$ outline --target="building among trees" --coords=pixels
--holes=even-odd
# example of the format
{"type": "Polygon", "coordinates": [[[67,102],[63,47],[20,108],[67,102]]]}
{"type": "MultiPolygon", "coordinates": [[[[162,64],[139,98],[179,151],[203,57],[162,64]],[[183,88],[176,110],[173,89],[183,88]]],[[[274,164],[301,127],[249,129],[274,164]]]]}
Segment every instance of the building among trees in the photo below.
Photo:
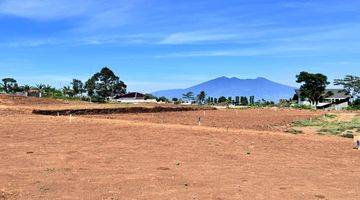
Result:
{"type": "MultiPolygon", "coordinates": [[[[341,110],[348,107],[350,102],[351,96],[349,93],[342,89],[326,89],[322,97],[316,106],[318,108],[321,109],[332,109],[341,110]]],[[[308,105],[315,106],[315,105],[308,100],[308,98],[303,98],[299,89],[296,89],[295,99],[299,105],[308,105]]]]}
{"type": "Polygon", "coordinates": [[[115,101],[123,103],[142,103],[157,102],[156,99],[146,99],[144,94],[137,92],[131,92],[129,93],[115,96],[114,99],[115,101]]]}

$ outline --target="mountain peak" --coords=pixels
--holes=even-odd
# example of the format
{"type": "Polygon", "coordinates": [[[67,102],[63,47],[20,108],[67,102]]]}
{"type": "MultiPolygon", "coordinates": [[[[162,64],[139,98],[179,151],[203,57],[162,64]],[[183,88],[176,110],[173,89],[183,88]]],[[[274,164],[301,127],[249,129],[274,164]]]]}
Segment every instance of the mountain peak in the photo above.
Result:
{"type": "Polygon", "coordinates": [[[168,98],[181,98],[184,93],[188,92],[192,92],[197,95],[201,91],[205,91],[208,96],[217,98],[221,96],[229,97],[242,96],[255,96],[255,99],[264,99],[268,100],[277,101],[280,99],[287,99],[292,97],[294,92],[294,88],[289,86],[274,82],[263,77],[258,77],[255,79],[240,79],[236,77],[230,77],[222,76],[199,84],[185,89],[160,91],[153,93],[156,96],[164,96],[168,98]]]}
{"type": "Polygon", "coordinates": [[[269,80],[263,77],[257,77],[256,80],[269,80]]]}

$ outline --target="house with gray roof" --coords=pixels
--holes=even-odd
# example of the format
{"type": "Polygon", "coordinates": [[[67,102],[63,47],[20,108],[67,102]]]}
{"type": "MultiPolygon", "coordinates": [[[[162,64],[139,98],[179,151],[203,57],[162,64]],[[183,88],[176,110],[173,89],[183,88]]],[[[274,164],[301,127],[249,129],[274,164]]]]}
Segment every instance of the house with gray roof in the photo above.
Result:
{"type": "MultiPolygon", "coordinates": [[[[325,92],[325,96],[322,101],[318,102],[317,108],[322,109],[330,109],[341,110],[349,106],[350,98],[351,100],[351,95],[344,90],[342,89],[326,89],[325,92]]],[[[309,100],[305,98],[301,98],[300,91],[299,89],[296,89],[297,103],[301,105],[312,105],[309,100]]]]}

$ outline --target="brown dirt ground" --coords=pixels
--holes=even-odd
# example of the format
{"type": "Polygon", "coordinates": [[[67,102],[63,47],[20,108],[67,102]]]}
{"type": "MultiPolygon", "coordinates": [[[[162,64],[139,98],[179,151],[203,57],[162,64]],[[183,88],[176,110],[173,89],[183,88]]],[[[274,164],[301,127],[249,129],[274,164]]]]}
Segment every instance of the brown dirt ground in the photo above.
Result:
{"type": "Polygon", "coordinates": [[[261,109],[225,110],[212,110],[202,111],[180,112],[152,113],[130,114],[116,114],[108,115],[86,116],[90,118],[97,118],[118,119],[142,122],[147,122],[165,124],[175,124],[190,125],[194,126],[198,125],[199,118],[200,116],[201,126],[217,127],[221,128],[238,129],[270,130],[279,130],[292,122],[297,120],[306,119],[317,116],[324,112],[317,112],[305,110],[275,109],[261,109]]]}
{"type": "Polygon", "coordinates": [[[249,118],[259,122],[246,128],[247,121],[235,120],[228,122],[232,117],[232,111],[219,111],[219,113],[207,113],[206,116],[214,116],[219,126],[194,126],[190,124],[179,124],[188,114],[190,120],[194,114],[184,113],[169,113],[169,123],[160,123],[149,120],[147,115],[139,119],[130,118],[75,117],[70,124],[69,117],[40,116],[16,112],[8,108],[0,110],[0,199],[217,199],[360,199],[360,168],[356,166],[360,163],[360,151],[352,150],[352,140],[339,137],[311,135],[294,135],[273,131],[256,130],[259,124],[276,124],[294,115],[304,117],[307,113],[283,110],[279,113],[275,110],[260,111],[261,115],[256,110],[240,111],[241,119],[249,118]],[[234,126],[227,131],[225,125],[230,124],[234,126]],[[223,120],[215,115],[226,116],[223,120]],[[239,123],[243,125],[233,125],[239,123]]]}

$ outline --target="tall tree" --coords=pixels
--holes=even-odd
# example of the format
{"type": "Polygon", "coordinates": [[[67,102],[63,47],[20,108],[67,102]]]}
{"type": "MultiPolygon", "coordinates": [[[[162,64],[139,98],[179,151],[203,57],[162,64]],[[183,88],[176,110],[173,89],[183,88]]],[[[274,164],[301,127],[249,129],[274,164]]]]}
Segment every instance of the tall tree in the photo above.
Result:
{"type": "Polygon", "coordinates": [[[232,97],[228,97],[227,102],[228,104],[232,104],[232,97]]]}
{"type": "Polygon", "coordinates": [[[89,97],[91,98],[91,95],[92,97],[95,93],[95,81],[96,81],[94,77],[91,77],[90,79],[85,82],[85,90],[86,90],[89,97]]]}
{"type": "Polygon", "coordinates": [[[303,98],[308,98],[309,101],[316,106],[322,98],[326,95],[325,92],[326,87],[329,83],[327,80],[327,76],[324,75],[319,73],[313,74],[314,73],[302,72],[300,74],[296,76],[297,80],[295,81],[298,83],[302,83],[301,87],[300,88],[300,96],[303,98]]]}
{"type": "Polygon", "coordinates": [[[237,96],[235,98],[235,105],[239,105],[240,103],[240,98],[241,97],[237,96]]]}
{"type": "Polygon", "coordinates": [[[205,100],[206,96],[206,95],[205,91],[201,91],[197,96],[197,99],[196,97],[198,104],[203,104],[205,100]]]}
{"type": "Polygon", "coordinates": [[[254,96],[250,96],[249,101],[250,106],[251,105],[255,105],[255,97],[254,96]]]}
{"type": "Polygon", "coordinates": [[[95,95],[101,99],[105,100],[106,99],[113,96],[123,94],[127,93],[126,92],[126,87],[127,87],[124,82],[119,79],[119,77],[114,74],[114,72],[107,67],[103,67],[101,71],[95,74],[87,81],[85,85],[89,95],[91,96],[95,95]]]}
{"type": "Polygon", "coordinates": [[[345,78],[341,79],[335,79],[334,83],[335,85],[339,85],[343,86],[344,90],[348,92],[353,98],[360,98],[360,77],[351,75],[347,75],[345,78]]]}
{"type": "Polygon", "coordinates": [[[18,85],[16,80],[12,78],[6,78],[2,79],[3,84],[2,85],[3,90],[7,93],[13,93],[17,92],[18,88],[18,85]]]}
{"type": "Polygon", "coordinates": [[[246,96],[242,96],[240,99],[240,104],[244,106],[246,106],[250,103],[249,102],[246,96]]]}
{"type": "Polygon", "coordinates": [[[75,79],[73,79],[71,83],[74,96],[75,95],[80,95],[84,93],[85,91],[84,85],[81,80],[75,79]]]}

